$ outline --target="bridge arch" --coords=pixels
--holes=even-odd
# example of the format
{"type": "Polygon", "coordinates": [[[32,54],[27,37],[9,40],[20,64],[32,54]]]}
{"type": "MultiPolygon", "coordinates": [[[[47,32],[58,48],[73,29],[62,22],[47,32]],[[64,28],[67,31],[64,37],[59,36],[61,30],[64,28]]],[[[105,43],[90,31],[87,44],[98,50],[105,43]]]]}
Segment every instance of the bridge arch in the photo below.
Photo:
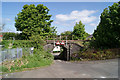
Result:
{"type": "MultiPolygon", "coordinates": [[[[69,61],[67,60],[71,60],[70,59],[72,55],[72,54],[77,53],[79,53],[83,47],[80,45],[79,44],[70,42],[71,43],[66,44],[68,45],[66,46],[67,45],[61,46],[63,48],[63,52],[61,54],[60,52],[59,59],[69,61]]],[[[46,51],[50,51],[48,52],[52,53],[52,49],[53,50],[55,46],[54,47],[54,42],[52,43],[53,42],[49,43],[48,42],[45,46],[44,44],[44,50],[46,51]]]]}

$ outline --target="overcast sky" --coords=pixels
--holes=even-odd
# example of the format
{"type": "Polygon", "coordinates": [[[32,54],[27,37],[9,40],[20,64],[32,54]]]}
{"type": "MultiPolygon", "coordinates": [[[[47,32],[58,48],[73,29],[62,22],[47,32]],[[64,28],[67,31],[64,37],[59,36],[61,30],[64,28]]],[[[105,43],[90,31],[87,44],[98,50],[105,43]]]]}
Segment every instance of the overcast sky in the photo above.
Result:
{"type": "Polygon", "coordinates": [[[85,26],[85,31],[90,34],[92,34],[96,28],[100,20],[100,15],[103,11],[103,9],[107,8],[107,7],[112,5],[115,2],[2,2],[2,19],[3,23],[7,24],[5,26],[4,32],[5,31],[12,31],[16,32],[16,28],[14,26],[15,21],[14,20],[17,15],[22,9],[23,5],[28,4],[28,5],[33,4],[37,5],[38,4],[44,4],[44,6],[47,6],[50,10],[49,14],[53,15],[51,19],[54,20],[54,21],[51,26],[55,26],[57,27],[57,31],[59,35],[62,32],[67,31],[69,31],[67,30],[72,31],[75,24],[75,23],[80,21],[80,19],[85,26]]]}

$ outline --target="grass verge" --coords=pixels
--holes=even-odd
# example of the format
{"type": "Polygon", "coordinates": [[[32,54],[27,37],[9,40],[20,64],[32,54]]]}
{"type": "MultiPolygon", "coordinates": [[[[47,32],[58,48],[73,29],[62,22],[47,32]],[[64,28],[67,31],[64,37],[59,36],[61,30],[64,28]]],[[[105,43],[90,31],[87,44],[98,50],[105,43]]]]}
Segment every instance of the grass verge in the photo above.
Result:
{"type": "Polygon", "coordinates": [[[34,53],[33,55],[29,55],[25,56],[27,55],[21,56],[23,57],[18,59],[12,60],[11,60],[3,62],[2,66],[0,68],[2,70],[3,74],[5,73],[9,73],[22,71],[29,70],[35,68],[46,66],[48,66],[52,64],[54,58],[53,57],[50,53],[43,51],[38,50],[40,49],[36,49],[35,48],[34,53]]]}
{"type": "Polygon", "coordinates": [[[119,53],[120,51],[120,49],[111,49],[99,50],[91,49],[88,49],[81,51],[78,53],[76,53],[72,54],[71,59],[71,61],[86,61],[97,60],[101,60],[112,59],[120,57],[119,53]]]}

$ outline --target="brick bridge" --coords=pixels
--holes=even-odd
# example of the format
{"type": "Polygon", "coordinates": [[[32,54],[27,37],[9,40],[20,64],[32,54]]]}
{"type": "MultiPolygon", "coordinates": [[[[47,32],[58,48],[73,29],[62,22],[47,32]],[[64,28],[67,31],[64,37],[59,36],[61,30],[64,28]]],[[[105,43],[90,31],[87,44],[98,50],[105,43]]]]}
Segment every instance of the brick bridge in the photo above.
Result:
{"type": "Polygon", "coordinates": [[[56,40],[56,41],[54,40],[46,40],[47,44],[45,45],[44,46],[44,50],[47,51],[51,52],[52,54],[52,51],[56,45],[55,45],[57,41],[59,41],[60,42],[64,41],[65,43],[65,45],[60,46],[63,48],[63,52],[61,53],[60,53],[59,57],[60,55],[60,59],[68,61],[70,60],[72,54],[80,52],[80,51],[83,47],[80,45],[74,42],[78,41],[82,41],[83,40],[56,40]]]}

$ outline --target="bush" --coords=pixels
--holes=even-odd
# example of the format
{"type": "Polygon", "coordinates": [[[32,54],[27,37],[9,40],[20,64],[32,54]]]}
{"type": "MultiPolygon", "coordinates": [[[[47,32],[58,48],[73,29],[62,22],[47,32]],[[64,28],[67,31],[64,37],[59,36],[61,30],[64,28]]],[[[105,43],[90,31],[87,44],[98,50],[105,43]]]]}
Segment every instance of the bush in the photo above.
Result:
{"type": "Polygon", "coordinates": [[[13,37],[16,41],[17,40],[20,38],[20,34],[16,33],[6,32],[7,33],[3,33],[3,40],[13,40],[13,37]]]}
{"type": "Polygon", "coordinates": [[[38,49],[43,50],[43,44],[42,43],[44,42],[40,41],[38,44],[34,41],[30,40],[14,40],[16,41],[10,40],[3,40],[0,44],[1,45],[5,46],[4,47],[4,48],[8,48],[10,43],[13,44],[12,47],[13,48],[18,48],[16,47],[20,48],[24,48],[29,47],[27,48],[33,47],[38,49]]]}
{"type": "Polygon", "coordinates": [[[27,47],[35,47],[32,41],[28,40],[15,40],[13,44],[13,48],[22,47],[20,48],[27,47]]]}

